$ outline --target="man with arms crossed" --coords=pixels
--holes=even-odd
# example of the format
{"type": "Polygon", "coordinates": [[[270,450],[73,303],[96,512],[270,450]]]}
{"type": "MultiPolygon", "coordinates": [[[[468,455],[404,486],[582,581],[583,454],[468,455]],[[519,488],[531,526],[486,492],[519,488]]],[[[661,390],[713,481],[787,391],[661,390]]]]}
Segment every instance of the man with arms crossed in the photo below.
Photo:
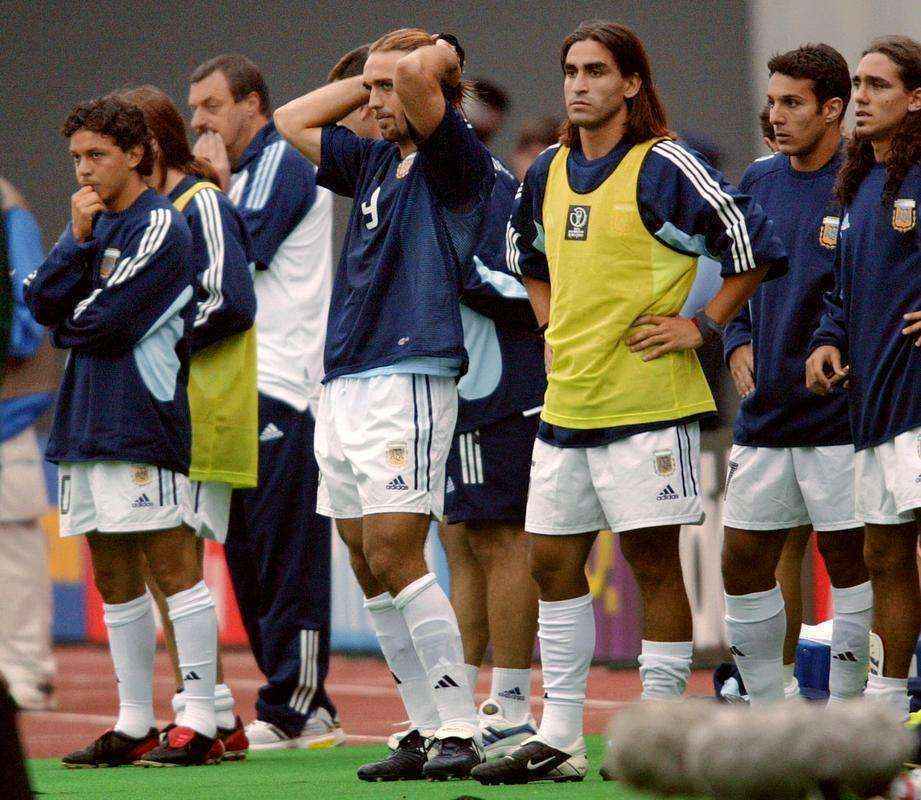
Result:
{"type": "Polygon", "coordinates": [[[547,323],[548,388],[533,458],[526,524],[532,542],[531,569],[540,589],[539,622],[545,701],[539,733],[508,757],[476,768],[472,775],[483,783],[520,783],[535,780],[579,781],[588,771],[582,729],[586,682],[595,644],[594,614],[584,568],[597,532],[604,527],[621,534],[621,548],[639,584],[646,610],[640,668],[644,698],[678,697],[690,673],[692,650],[691,615],[681,571],[678,544],[681,524],[701,524],[698,418],[715,407],[694,350],[734,315],[773,264],[784,267],[785,254],[762,210],[670,137],[642,43],[627,27],[611,23],[584,23],[564,41],[561,56],[568,121],[559,147],[544,152],[529,169],[508,235],[539,322],[547,323]],[[694,279],[696,256],[708,253],[722,262],[723,286],[694,320],[677,317],[694,279]]]}
{"type": "Polygon", "coordinates": [[[317,508],[334,517],[347,546],[383,651],[407,708],[413,729],[388,758],[358,770],[363,779],[464,777],[481,759],[481,742],[455,614],[424,560],[423,549],[431,516],[442,517],[446,460],[457,416],[456,379],[466,368],[459,304],[462,276],[478,241],[494,179],[492,159],[460,115],[462,53],[450,42],[415,28],[387,33],[371,46],[362,76],[330,83],[280,108],[274,117],[281,133],[319,167],[318,183],[355,200],[333,290],[325,353],[326,376],[320,403],[316,449],[322,476],[317,508]],[[374,112],[384,141],[364,140],[336,122],[367,102],[374,112]],[[435,727],[437,755],[427,761],[421,731],[435,727]]]}
{"type": "Polygon", "coordinates": [[[332,275],[332,194],[316,186],[316,169],[280,137],[273,124],[267,84],[257,66],[241,55],[221,55],[199,66],[192,74],[188,100],[193,112],[192,128],[200,137],[193,151],[211,162],[248,228],[257,265],[256,279],[259,412],[259,475],[257,488],[234,490],[225,553],[241,614],[255,659],[267,681],[259,690],[256,706],[257,718],[245,729],[252,749],[329,747],[345,741],[334,706],[324,687],[329,665],[331,538],[329,521],[316,513],[317,464],[313,456],[314,414],[322,371],[322,348],[332,275]]]}
{"type": "Polygon", "coordinates": [[[187,527],[190,426],[186,386],[192,325],[194,272],[187,257],[192,237],[181,214],[144,183],[153,166],[153,149],[142,111],[112,95],[75,107],[63,125],[80,187],[71,198],[72,220],[42,266],[27,280],[26,301],[37,321],[51,328],[53,345],[70,351],[46,456],[59,465],[60,526],[62,536],[87,534],[96,584],[102,596],[110,649],[118,681],[119,717],[114,727],[85,748],[63,758],[68,767],[116,766],[141,760],[152,765],[193,765],[220,757],[221,746],[212,752],[216,733],[214,706],[217,624],[212,597],[202,578],[194,533],[187,527]],[[141,572],[142,553],[167,600],[184,677],[186,700],[183,737],[159,747],[152,702],[155,637],[154,609],[141,572]]]}
{"type": "Polygon", "coordinates": [[[775,574],[789,531],[811,522],[831,579],[835,611],[829,688],[832,702],[860,695],[865,680],[872,591],[863,561],[863,530],[853,514],[853,447],[844,394],[816,397],[800,381],[809,340],[822,313],[821,294],[834,282],[834,257],[841,211],[832,193],[843,150],[841,128],[850,94],[850,74],[845,59],[827,44],[810,44],[770,59],[767,98],[779,153],[750,165],[739,186],[766,210],[788,250],[790,271],[784,278],[762,285],[725,332],[725,357],[744,398],[736,422],[727,478],[722,568],[726,594],[726,622],[730,647],[752,703],[783,699],[785,685],[793,679],[793,663],[784,664],[783,649],[786,627],[783,596],[775,574]]]}
{"type": "Polygon", "coordinates": [[[807,386],[821,395],[846,385],[855,449],[855,498],[857,519],[865,524],[864,556],[873,588],[873,617],[867,698],[889,703],[908,715],[907,674],[921,627],[921,602],[916,555],[921,503],[921,333],[921,250],[917,208],[921,205],[921,44],[905,36],[893,36],[875,40],[863,55],[853,79],[856,126],[838,178],[836,193],[843,210],[839,233],[835,293],[829,296],[822,322],[811,343],[806,369],[807,386]]]}

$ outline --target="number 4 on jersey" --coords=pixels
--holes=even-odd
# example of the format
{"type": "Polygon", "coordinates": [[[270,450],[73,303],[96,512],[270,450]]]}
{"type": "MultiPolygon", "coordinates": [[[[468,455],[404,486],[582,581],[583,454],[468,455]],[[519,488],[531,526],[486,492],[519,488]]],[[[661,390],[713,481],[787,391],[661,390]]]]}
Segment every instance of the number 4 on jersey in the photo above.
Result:
{"type": "Polygon", "coordinates": [[[370,219],[365,222],[366,228],[372,230],[378,225],[378,216],[377,203],[381,188],[379,185],[371,195],[370,201],[366,203],[362,203],[362,214],[369,215],[370,219]]]}

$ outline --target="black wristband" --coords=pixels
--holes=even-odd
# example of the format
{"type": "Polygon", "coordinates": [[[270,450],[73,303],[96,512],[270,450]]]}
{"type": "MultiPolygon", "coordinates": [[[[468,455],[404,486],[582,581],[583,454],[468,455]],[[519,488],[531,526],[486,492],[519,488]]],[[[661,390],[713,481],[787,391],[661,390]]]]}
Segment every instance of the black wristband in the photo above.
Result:
{"type": "Polygon", "coordinates": [[[722,343],[725,327],[721,325],[714,320],[701,308],[694,315],[693,320],[700,331],[703,339],[703,344],[714,342],[722,343]]]}
{"type": "Polygon", "coordinates": [[[535,329],[535,333],[540,337],[544,337],[548,327],[549,322],[544,324],[540,326],[535,329]]]}

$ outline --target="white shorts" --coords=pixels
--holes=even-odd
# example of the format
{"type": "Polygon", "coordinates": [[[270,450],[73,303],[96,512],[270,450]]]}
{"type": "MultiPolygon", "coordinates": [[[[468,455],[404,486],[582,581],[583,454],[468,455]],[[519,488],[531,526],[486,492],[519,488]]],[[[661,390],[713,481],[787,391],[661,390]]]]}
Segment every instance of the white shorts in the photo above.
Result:
{"type": "Polygon", "coordinates": [[[892,440],[857,452],[855,466],[856,499],[857,515],[862,522],[884,525],[901,524],[915,520],[914,510],[921,509],[921,426],[898,435],[892,440]]]}
{"type": "Polygon", "coordinates": [[[0,523],[25,522],[37,519],[49,510],[48,495],[43,468],[43,461],[34,428],[28,428],[0,445],[0,523]]]}
{"type": "Polygon", "coordinates": [[[60,536],[65,537],[93,532],[108,533],[129,533],[172,529],[184,523],[192,527],[194,521],[190,512],[188,479],[185,475],[154,466],[119,462],[60,463],[58,473],[60,536]]]}
{"type": "Polygon", "coordinates": [[[817,531],[849,530],[862,527],[855,516],[854,487],[854,449],[852,445],[783,448],[733,445],[729,455],[723,521],[726,526],[748,531],[784,530],[809,524],[817,531]]]}
{"type": "Polygon", "coordinates": [[[394,512],[430,514],[440,519],[443,513],[446,463],[457,418],[457,393],[454,378],[401,373],[360,378],[338,378],[323,386],[319,402],[315,436],[315,452],[320,471],[317,513],[340,519],[355,518],[370,514],[394,512]]]}
{"type": "Polygon", "coordinates": [[[226,482],[212,482],[190,481],[190,501],[194,523],[193,528],[197,536],[224,544],[226,540],[229,522],[231,498],[233,487],[226,482]]]}
{"type": "Polygon", "coordinates": [[[700,525],[704,518],[700,496],[700,448],[699,425],[695,422],[638,434],[603,446],[584,448],[559,448],[537,439],[534,447],[525,525],[526,531],[537,534],[564,535],[608,529],[616,533],[652,527],[687,524],[700,525]]]}

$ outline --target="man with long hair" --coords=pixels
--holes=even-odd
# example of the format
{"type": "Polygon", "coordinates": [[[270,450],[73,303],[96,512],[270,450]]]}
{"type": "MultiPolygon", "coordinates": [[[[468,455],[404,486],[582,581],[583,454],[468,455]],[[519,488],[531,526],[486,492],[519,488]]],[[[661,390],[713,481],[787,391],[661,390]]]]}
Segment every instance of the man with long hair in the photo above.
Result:
{"type": "MultiPolygon", "coordinates": [[[[192,155],[181,114],[168,96],[149,84],[122,93],[122,98],[143,111],[154,143],[155,161],[148,183],[183,213],[193,237],[189,255],[196,277],[196,311],[192,335],[189,386],[189,404],[192,423],[191,498],[199,560],[203,564],[205,539],[226,541],[232,488],[255,486],[257,475],[257,410],[254,321],[256,310],[249,236],[237,210],[216,185],[218,177],[210,164],[192,155]]],[[[161,613],[178,687],[172,702],[177,721],[169,728],[161,747],[145,756],[144,762],[180,763],[187,756],[179,743],[187,734],[182,720],[189,694],[184,689],[184,674],[193,666],[180,663],[175,645],[175,633],[165,607],[166,601],[151,575],[147,582],[161,613]]],[[[245,758],[248,743],[239,717],[235,716],[233,695],[223,678],[219,649],[214,697],[217,736],[224,744],[223,761],[245,758]]]]}
{"type": "Polygon", "coordinates": [[[319,167],[318,183],[355,200],[334,284],[325,351],[326,375],[320,401],[316,446],[322,476],[317,507],[334,518],[346,544],[384,654],[409,713],[412,728],[387,759],[360,768],[359,777],[369,780],[464,777],[482,758],[481,740],[454,610],[426,564],[423,550],[432,517],[443,516],[446,462],[457,415],[456,379],[467,368],[458,300],[464,272],[470,264],[487,210],[495,174],[491,157],[460,114],[463,51],[453,36],[433,36],[417,28],[389,32],[371,45],[362,75],[325,85],[283,106],[274,116],[280,132],[319,167]],[[367,102],[374,112],[383,140],[362,139],[337,122],[367,102]],[[426,761],[426,746],[421,731],[434,728],[435,754],[426,761]]]}
{"type": "Polygon", "coordinates": [[[809,342],[822,314],[822,293],[834,280],[834,258],[841,211],[832,193],[843,154],[842,123],[851,92],[848,64],[834,48],[823,44],[808,44],[770,59],[767,102],[780,153],[750,165],[739,186],[767,211],[789,251],[789,274],[762,286],[727,328],[725,340],[726,359],[743,395],[730,455],[724,514],[725,531],[722,563],[729,644],[752,704],[782,699],[787,685],[794,691],[794,651],[784,653],[785,640],[798,636],[798,628],[785,613],[785,597],[775,574],[791,531],[809,523],[817,532],[817,541],[831,579],[835,612],[829,692],[833,703],[860,695],[865,680],[872,591],[863,561],[863,529],[855,517],[853,495],[854,447],[843,394],[817,398],[800,380],[809,342]]]}
{"type": "Polygon", "coordinates": [[[64,757],[66,767],[116,766],[136,762],[159,744],[152,703],[155,637],[153,606],[143,580],[142,555],[166,598],[182,665],[188,665],[184,747],[191,763],[206,763],[215,743],[214,688],[217,623],[212,596],[203,580],[193,531],[188,527],[191,432],[186,388],[193,317],[194,275],[188,255],[192,239],[187,223],[171,204],[144,183],[154,164],[154,150],[142,111],[114,95],[74,107],[63,126],[80,188],[71,197],[72,220],[43,264],[26,281],[26,301],[37,321],[51,328],[53,345],[70,351],[46,456],[57,465],[61,536],[86,535],[118,682],[119,715],[114,727],[83,749],[64,757]]]}
{"type": "Polygon", "coordinates": [[[916,556],[921,504],[921,334],[921,255],[918,208],[921,203],[921,43],[903,35],[875,39],[862,56],[853,79],[856,125],[837,182],[836,193],[843,210],[839,233],[835,292],[829,295],[825,314],[812,342],[806,368],[807,386],[821,395],[846,388],[855,448],[855,498],[857,518],[866,525],[864,555],[872,584],[873,613],[867,698],[891,704],[908,715],[907,675],[921,627],[921,597],[916,556]]]}
{"type": "Polygon", "coordinates": [[[332,194],[316,185],[316,168],[284,141],[274,127],[267,84],[258,66],[242,55],[224,54],[204,62],[191,73],[188,101],[193,111],[191,126],[198,136],[193,152],[211,163],[248,229],[257,270],[253,281],[257,298],[258,485],[233,490],[225,556],[250,646],[265,681],[256,698],[256,717],[245,728],[251,749],[324,748],[341,744],[345,738],[334,704],[324,687],[329,667],[331,568],[330,521],[316,512],[318,468],[313,452],[316,405],[322,373],[322,351],[332,277],[332,194]]]}
{"type": "Polygon", "coordinates": [[[539,322],[545,325],[548,386],[532,463],[526,525],[531,541],[531,569],[539,587],[539,632],[545,693],[544,711],[538,734],[502,760],[475,768],[472,776],[484,783],[582,780],[588,769],[582,732],[586,682],[595,644],[595,619],[584,565],[600,528],[620,533],[620,547],[640,586],[645,612],[640,670],[644,698],[678,697],[690,673],[692,650],[691,614],[682,575],[678,546],[680,525],[702,523],[698,419],[716,408],[694,350],[707,337],[715,337],[758,286],[770,266],[785,268],[785,252],[761,209],[671,136],[642,43],[630,29],[614,23],[587,22],[566,38],[561,51],[567,118],[560,145],[542,154],[529,169],[509,225],[509,264],[522,276],[539,322]],[[723,286],[693,319],[678,317],[694,278],[697,256],[707,253],[722,262],[723,286]]]}

